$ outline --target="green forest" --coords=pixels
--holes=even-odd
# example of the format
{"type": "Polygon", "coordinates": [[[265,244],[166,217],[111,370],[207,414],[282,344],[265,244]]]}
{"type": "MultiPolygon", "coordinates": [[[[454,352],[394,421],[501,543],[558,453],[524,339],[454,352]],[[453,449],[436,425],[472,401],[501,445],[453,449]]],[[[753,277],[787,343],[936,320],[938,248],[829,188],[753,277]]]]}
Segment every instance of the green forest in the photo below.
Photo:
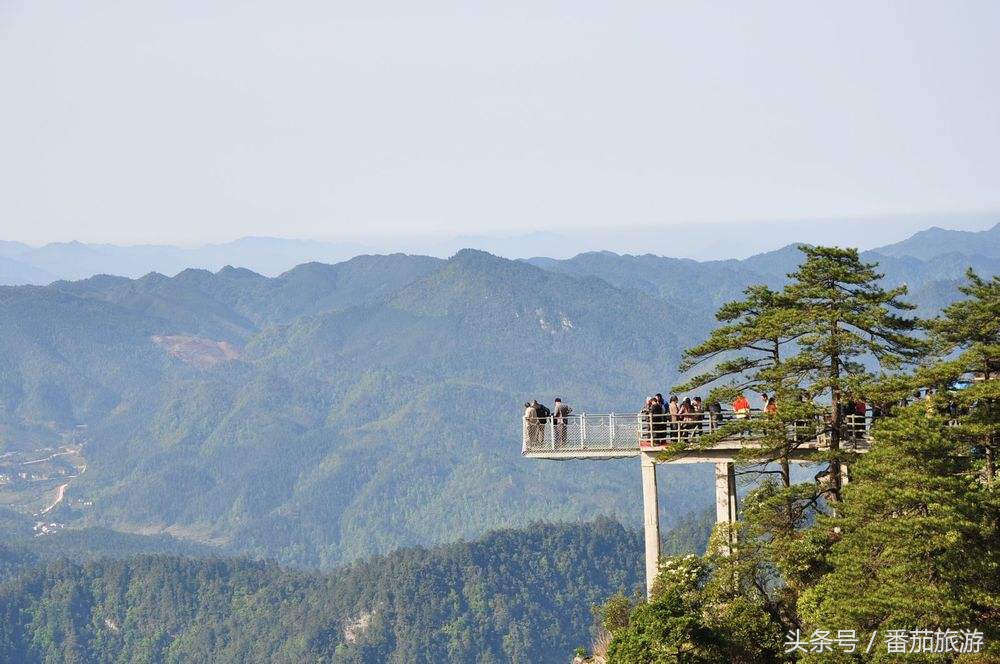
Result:
{"type": "MultiPolygon", "coordinates": [[[[714,399],[752,390],[777,395],[777,411],[757,422],[735,422],[716,437],[739,431],[754,434],[763,446],[740,464],[746,474],[758,471],[760,480],[742,501],[739,522],[718,526],[704,555],[664,556],[649,599],[614,595],[600,609],[602,628],[594,642],[593,659],[621,664],[806,662],[1000,662],[1000,499],[996,474],[1000,404],[1000,278],[983,279],[970,269],[958,299],[931,319],[913,317],[904,286],[884,289],[876,265],[863,262],[854,250],[804,246],[802,262],[779,292],[760,285],[748,288],[743,299],[722,306],[715,331],[684,354],[691,378],[681,389],[712,386],[714,399]],[[800,444],[803,423],[821,422],[829,446],[813,459],[820,472],[809,482],[793,482],[784,468],[800,444]],[[842,444],[846,407],[861,400],[877,413],[869,451],[862,453],[842,444]]],[[[689,446],[681,444],[662,453],[665,459],[689,446]]]]}
{"type": "MultiPolygon", "coordinates": [[[[641,535],[607,518],[579,524],[537,524],[526,529],[497,531],[473,542],[395,551],[324,574],[247,560],[149,555],[112,557],[111,547],[127,547],[134,553],[139,543],[120,539],[96,556],[88,552],[88,542],[79,542],[60,553],[26,539],[0,548],[0,662],[70,662],[538,662],[559,661],[589,639],[593,622],[591,607],[613,592],[632,595],[642,582],[641,535]]],[[[668,535],[666,547],[676,553],[704,550],[709,528],[707,513],[668,535]]]]}

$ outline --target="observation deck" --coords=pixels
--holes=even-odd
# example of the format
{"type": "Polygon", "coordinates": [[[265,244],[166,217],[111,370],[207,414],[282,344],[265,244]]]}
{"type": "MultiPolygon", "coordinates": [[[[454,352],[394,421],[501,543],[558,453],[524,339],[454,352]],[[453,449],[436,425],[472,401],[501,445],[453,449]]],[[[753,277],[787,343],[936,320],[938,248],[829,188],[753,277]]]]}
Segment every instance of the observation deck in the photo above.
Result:
{"type": "MultiPolygon", "coordinates": [[[[670,421],[670,415],[626,414],[583,414],[567,416],[565,424],[556,424],[551,417],[540,420],[522,419],[522,455],[527,458],[562,460],[577,459],[608,459],[636,457],[645,452],[656,452],[680,445],[691,445],[706,434],[715,432],[725,425],[738,419],[761,419],[768,416],[760,411],[751,411],[747,416],[725,411],[717,414],[702,412],[681,421],[670,421]]],[[[681,452],[663,463],[731,462],[744,450],[763,447],[758,438],[750,433],[739,432],[724,438],[710,446],[694,445],[692,449],[681,452]]],[[[829,447],[829,426],[821,418],[811,422],[798,422],[788,433],[800,441],[789,459],[804,461],[829,447]]],[[[841,449],[867,453],[870,443],[871,416],[846,415],[842,430],[841,449]]]]}
{"type": "MultiPolygon", "coordinates": [[[[759,411],[737,414],[725,410],[721,413],[706,412],[681,415],[679,420],[672,421],[670,415],[652,415],[645,413],[571,415],[556,423],[553,418],[522,418],[522,455],[528,458],[557,460],[639,458],[642,483],[647,594],[651,595],[660,559],[659,501],[657,489],[656,464],[713,463],[715,468],[716,518],[719,523],[734,523],[738,520],[736,458],[747,457],[746,450],[761,449],[761,461],[769,455],[760,436],[753,433],[755,419],[764,420],[770,416],[759,411]],[[712,444],[699,444],[702,436],[718,432],[724,426],[726,433],[712,444]],[[667,459],[659,459],[657,452],[681,448],[667,459]]],[[[830,424],[824,417],[789,423],[786,435],[788,441],[795,441],[795,448],[787,457],[789,461],[808,461],[829,447],[830,424]]],[[[841,449],[865,453],[870,447],[871,416],[848,415],[843,418],[841,429],[841,449]]],[[[847,480],[847,466],[841,461],[842,476],[847,480]]],[[[736,544],[731,535],[726,552],[736,544]]]]}

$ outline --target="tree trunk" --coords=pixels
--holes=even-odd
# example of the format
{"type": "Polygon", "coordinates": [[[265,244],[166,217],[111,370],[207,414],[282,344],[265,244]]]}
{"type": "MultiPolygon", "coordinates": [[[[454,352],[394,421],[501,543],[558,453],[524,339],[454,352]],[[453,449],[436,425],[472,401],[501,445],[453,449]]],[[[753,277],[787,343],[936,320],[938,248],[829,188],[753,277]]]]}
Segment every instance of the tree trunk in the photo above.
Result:
{"type": "Polygon", "coordinates": [[[986,458],[986,479],[988,484],[992,485],[996,476],[996,452],[995,454],[994,436],[991,435],[985,450],[986,458]]]}
{"type": "MultiPolygon", "coordinates": [[[[996,476],[996,435],[992,433],[986,437],[985,452],[985,466],[986,480],[989,485],[992,485],[996,476]]],[[[991,364],[987,359],[984,363],[984,381],[988,381],[992,379],[991,364]]],[[[988,412],[992,415],[995,413],[993,400],[988,398],[987,403],[988,412]]]]}
{"type": "MultiPolygon", "coordinates": [[[[841,429],[842,425],[841,398],[839,382],[840,369],[839,362],[839,355],[833,354],[831,358],[830,370],[831,382],[831,415],[830,448],[835,455],[839,457],[841,429]]],[[[842,479],[839,458],[835,458],[830,467],[830,472],[832,487],[832,498],[834,502],[839,502],[841,497],[842,479]]],[[[831,334],[836,335],[836,330],[831,334]]]]}

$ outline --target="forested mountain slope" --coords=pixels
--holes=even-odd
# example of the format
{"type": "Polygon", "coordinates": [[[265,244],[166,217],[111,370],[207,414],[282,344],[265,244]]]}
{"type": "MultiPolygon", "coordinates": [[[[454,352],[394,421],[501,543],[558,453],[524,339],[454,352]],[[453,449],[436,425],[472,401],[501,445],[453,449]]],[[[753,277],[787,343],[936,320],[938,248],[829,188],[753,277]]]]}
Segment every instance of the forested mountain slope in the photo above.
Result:
{"type": "MultiPolygon", "coordinates": [[[[35,459],[66,447],[84,458],[67,481],[66,497],[47,518],[72,526],[93,525],[140,533],[166,532],[231,551],[262,555],[297,564],[330,565],[402,546],[474,537],[492,527],[616,512],[638,524],[637,464],[628,462],[533,463],[520,458],[520,415],[523,399],[564,397],[579,410],[632,410],[646,393],[669,389],[682,347],[711,325],[711,310],[614,286],[593,277],[576,278],[474,251],[463,251],[447,261],[410,257],[368,257],[337,266],[308,265],[273,280],[240,270],[189,271],[170,279],[154,275],[135,281],[104,277],[45,288],[0,289],[0,364],[7,372],[1,422],[4,450],[35,459]]],[[[711,485],[705,469],[672,469],[665,479],[670,520],[708,503],[711,485]]],[[[0,488],[14,503],[27,482],[18,480],[0,488]]],[[[52,497],[60,481],[55,475],[47,486],[52,497]]]]}
{"type": "Polygon", "coordinates": [[[242,339],[269,324],[289,322],[298,316],[341,309],[374,301],[387,296],[436,268],[442,261],[436,258],[396,254],[385,256],[361,256],[333,265],[314,263],[303,264],[275,278],[268,278],[245,269],[226,267],[216,273],[188,268],[171,278],[155,272],[134,280],[121,277],[99,276],[76,282],[56,282],[51,287],[61,291],[116,303],[128,309],[168,320],[181,325],[187,332],[235,341],[242,339]]]}
{"type": "Polygon", "coordinates": [[[720,261],[704,262],[651,255],[620,255],[607,251],[584,253],[570,259],[533,258],[526,261],[549,270],[575,276],[596,276],[617,287],[638,290],[651,295],[669,297],[698,310],[715,307],[729,300],[751,283],[767,283],[774,286],[781,281],[782,273],[775,274],[763,271],[745,261],[720,261]]]}
{"type": "MultiPolygon", "coordinates": [[[[589,642],[590,606],[619,589],[631,594],[641,583],[640,535],[606,519],[574,525],[535,525],[523,531],[496,531],[477,541],[427,549],[405,549],[324,575],[284,569],[271,564],[234,560],[198,560],[168,557],[145,557],[78,564],[59,561],[26,571],[0,585],[0,661],[29,663],[46,661],[327,662],[559,662],[575,647],[589,642]]],[[[0,546],[0,566],[16,557],[0,546]]]]}

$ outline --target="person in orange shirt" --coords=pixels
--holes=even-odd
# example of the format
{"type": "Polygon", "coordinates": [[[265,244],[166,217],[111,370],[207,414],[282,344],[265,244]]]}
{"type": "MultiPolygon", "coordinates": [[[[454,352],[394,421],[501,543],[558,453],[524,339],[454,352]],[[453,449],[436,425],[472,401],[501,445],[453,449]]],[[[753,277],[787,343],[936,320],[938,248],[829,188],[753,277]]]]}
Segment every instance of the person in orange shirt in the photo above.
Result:
{"type": "Polygon", "coordinates": [[[770,397],[767,402],[765,408],[765,412],[770,415],[773,415],[777,413],[777,408],[776,401],[775,397],[770,397]]]}
{"type": "Polygon", "coordinates": [[[737,417],[744,418],[748,416],[750,411],[750,404],[744,395],[740,394],[732,403],[732,408],[737,417]]]}

